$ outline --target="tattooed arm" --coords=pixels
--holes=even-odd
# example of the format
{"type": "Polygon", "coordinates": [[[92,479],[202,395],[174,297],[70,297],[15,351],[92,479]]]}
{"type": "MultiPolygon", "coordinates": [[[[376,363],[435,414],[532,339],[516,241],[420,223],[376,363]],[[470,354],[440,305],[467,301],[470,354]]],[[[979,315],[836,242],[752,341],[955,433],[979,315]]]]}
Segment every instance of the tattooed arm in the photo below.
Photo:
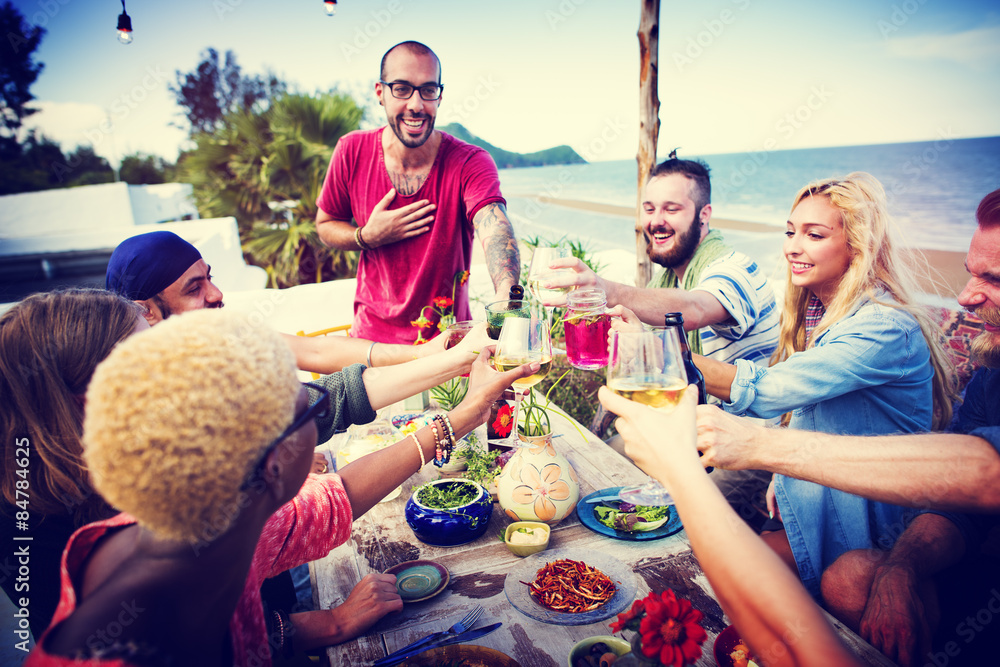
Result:
{"type": "Polygon", "coordinates": [[[473,222],[475,230],[481,241],[485,254],[487,267],[496,291],[497,299],[506,299],[510,288],[519,282],[520,270],[520,261],[518,245],[504,206],[500,203],[493,203],[483,207],[475,216],[473,222]]]}

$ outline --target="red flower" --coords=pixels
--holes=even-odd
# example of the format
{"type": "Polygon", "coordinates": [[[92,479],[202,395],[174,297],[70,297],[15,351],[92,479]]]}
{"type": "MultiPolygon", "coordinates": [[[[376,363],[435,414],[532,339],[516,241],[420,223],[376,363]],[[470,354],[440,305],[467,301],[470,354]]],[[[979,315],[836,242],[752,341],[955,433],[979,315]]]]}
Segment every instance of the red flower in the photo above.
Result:
{"type": "Polygon", "coordinates": [[[470,271],[462,271],[456,276],[458,285],[464,285],[468,280],[470,276],[470,271]]]}
{"type": "Polygon", "coordinates": [[[644,607],[644,600],[635,600],[628,611],[618,614],[618,620],[614,622],[610,625],[612,632],[617,633],[622,632],[626,629],[638,629],[637,620],[635,624],[630,622],[643,617],[644,607]]]}
{"type": "Polygon", "coordinates": [[[513,407],[509,404],[505,404],[498,410],[496,418],[492,425],[492,427],[498,437],[506,437],[510,435],[513,423],[513,407]]]}
{"type": "Polygon", "coordinates": [[[442,296],[433,298],[432,302],[435,307],[443,311],[449,308],[453,305],[453,301],[450,297],[442,296]]]}
{"type": "Polygon", "coordinates": [[[642,651],[646,657],[658,657],[662,664],[678,667],[695,662],[702,654],[701,644],[707,640],[707,633],[699,624],[704,614],[694,608],[687,599],[678,599],[672,590],[668,589],[658,596],[652,592],[645,600],[645,617],[641,620],[639,629],[641,637],[642,651]]]}

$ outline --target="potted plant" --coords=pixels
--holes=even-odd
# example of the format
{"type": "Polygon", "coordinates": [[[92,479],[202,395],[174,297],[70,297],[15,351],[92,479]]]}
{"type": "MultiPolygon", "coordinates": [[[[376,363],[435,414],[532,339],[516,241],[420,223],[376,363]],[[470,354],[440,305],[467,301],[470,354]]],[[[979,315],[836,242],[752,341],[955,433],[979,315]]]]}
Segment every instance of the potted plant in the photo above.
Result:
{"type": "Polygon", "coordinates": [[[426,483],[416,488],[405,506],[406,522],[420,541],[437,546],[454,546],[474,540],[486,531],[493,509],[492,499],[486,488],[482,484],[466,478],[445,478],[426,483]]]}

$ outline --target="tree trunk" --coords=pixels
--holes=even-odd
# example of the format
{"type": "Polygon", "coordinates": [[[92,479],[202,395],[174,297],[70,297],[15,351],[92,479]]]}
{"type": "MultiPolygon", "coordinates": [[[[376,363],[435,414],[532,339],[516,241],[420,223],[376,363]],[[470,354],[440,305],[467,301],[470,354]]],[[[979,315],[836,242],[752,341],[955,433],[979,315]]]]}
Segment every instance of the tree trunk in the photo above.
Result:
{"type": "Polygon", "coordinates": [[[658,112],[659,104],[657,82],[658,60],[658,21],[660,10],[660,0],[642,0],[642,10],[638,35],[640,54],[640,123],[639,144],[637,157],[638,169],[637,215],[635,228],[637,261],[636,274],[636,287],[644,287],[652,276],[651,264],[646,251],[646,241],[641,228],[642,194],[645,183],[655,163],[659,126],[658,112]]]}

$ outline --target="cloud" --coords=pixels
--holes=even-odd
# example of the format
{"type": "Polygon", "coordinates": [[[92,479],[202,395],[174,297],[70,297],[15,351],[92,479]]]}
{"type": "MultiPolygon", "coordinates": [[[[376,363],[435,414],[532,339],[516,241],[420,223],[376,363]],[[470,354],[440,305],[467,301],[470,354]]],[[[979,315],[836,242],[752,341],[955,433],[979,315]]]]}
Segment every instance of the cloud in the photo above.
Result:
{"type": "Polygon", "coordinates": [[[67,102],[37,101],[32,104],[40,111],[25,119],[24,125],[28,129],[35,128],[41,134],[60,145],[64,153],[74,150],[81,145],[91,145],[97,154],[109,160],[115,167],[124,155],[140,152],[158,155],[172,161],[176,160],[179,147],[186,138],[184,130],[169,125],[173,112],[162,105],[149,104],[152,113],[142,114],[121,113],[122,106],[117,114],[94,104],[67,102]]]}
{"type": "Polygon", "coordinates": [[[1000,25],[944,35],[927,35],[908,37],[890,38],[888,42],[888,54],[894,56],[912,59],[935,59],[950,60],[977,69],[987,69],[1000,65],[1000,25]]]}
{"type": "Polygon", "coordinates": [[[70,102],[61,102],[39,101],[31,105],[39,109],[39,112],[27,118],[24,124],[29,129],[34,128],[48,138],[60,144],[64,150],[72,150],[78,145],[92,143],[87,138],[87,132],[92,131],[106,119],[107,114],[99,105],[70,102]]]}

